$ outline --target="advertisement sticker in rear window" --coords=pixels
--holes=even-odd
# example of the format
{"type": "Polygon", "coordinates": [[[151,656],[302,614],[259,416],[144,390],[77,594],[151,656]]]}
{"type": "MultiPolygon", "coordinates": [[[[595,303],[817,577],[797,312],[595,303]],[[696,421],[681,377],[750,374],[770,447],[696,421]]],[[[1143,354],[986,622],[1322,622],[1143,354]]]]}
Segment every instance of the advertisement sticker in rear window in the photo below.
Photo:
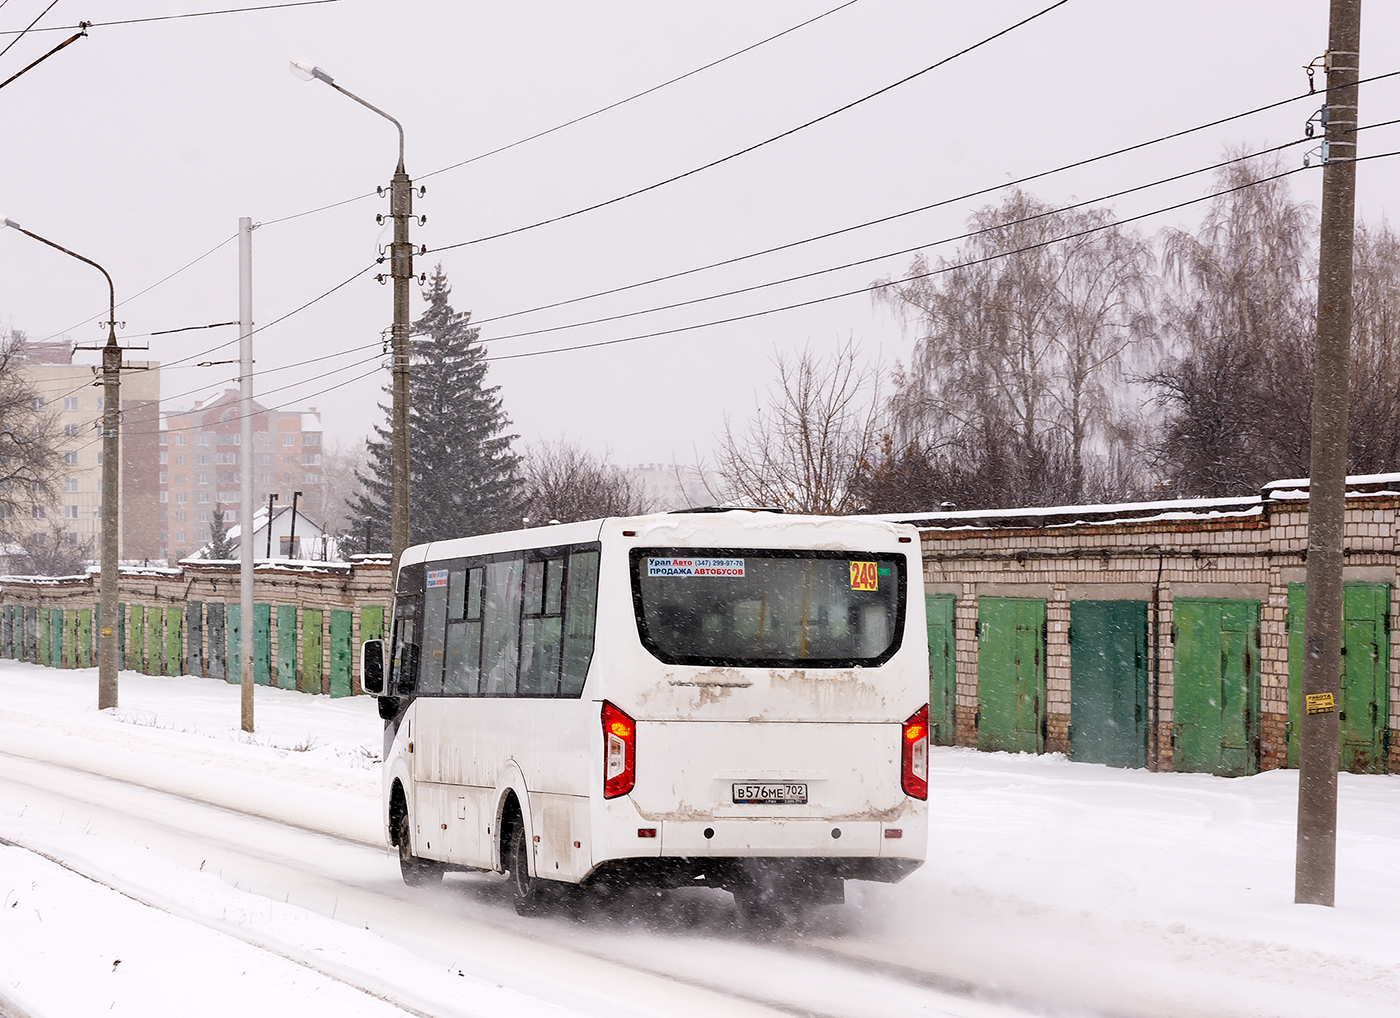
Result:
{"type": "Polygon", "coordinates": [[[745,558],[648,557],[647,562],[647,577],[660,577],[669,576],[678,577],[707,576],[743,577],[745,573],[745,558]]]}

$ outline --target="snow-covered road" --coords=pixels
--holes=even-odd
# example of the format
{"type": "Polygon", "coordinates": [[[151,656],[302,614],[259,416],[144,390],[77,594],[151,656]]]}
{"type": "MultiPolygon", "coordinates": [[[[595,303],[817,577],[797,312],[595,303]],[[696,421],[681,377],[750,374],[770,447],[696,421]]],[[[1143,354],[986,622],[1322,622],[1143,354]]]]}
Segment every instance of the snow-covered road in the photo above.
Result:
{"type": "Polygon", "coordinates": [[[0,666],[0,960],[0,1010],[42,1018],[90,1014],[500,1015],[1022,1015],[1328,1015],[1400,1013],[1400,778],[1345,778],[1339,909],[1291,906],[1291,774],[1235,780],[1115,771],[1052,759],[945,751],[934,753],[932,792],[937,804],[930,865],[900,886],[849,884],[848,905],[827,910],[805,928],[764,943],[736,932],[728,894],[697,890],[598,906],[573,919],[527,920],[514,916],[503,881],[493,876],[450,876],[440,889],[404,888],[378,831],[377,719],[370,700],[334,701],[260,687],[257,737],[236,732],[237,688],[206,680],[122,676],[123,708],[99,715],[93,708],[95,676],[3,662],[0,666]]]}
{"type": "Polygon", "coordinates": [[[504,882],[488,875],[449,879],[441,889],[410,890],[398,879],[397,860],[378,845],[361,843],[60,765],[0,755],[0,812],[25,813],[6,838],[170,916],[296,963],[318,975],[426,1014],[770,1015],[780,1013],[864,1016],[887,1015],[891,1006],[910,1014],[986,1016],[1020,1013],[930,991],[928,987],[786,945],[746,942],[733,933],[728,896],[714,891],[628,901],[625,919],[602,909],[574,920],[522,920],[514,914],[504,882]]]}

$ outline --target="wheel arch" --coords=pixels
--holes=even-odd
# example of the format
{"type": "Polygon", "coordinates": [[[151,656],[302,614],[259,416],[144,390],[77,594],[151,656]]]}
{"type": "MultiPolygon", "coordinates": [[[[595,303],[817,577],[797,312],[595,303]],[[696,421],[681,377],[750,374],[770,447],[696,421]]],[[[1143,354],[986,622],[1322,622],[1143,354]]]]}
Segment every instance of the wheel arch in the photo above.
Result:
{"type": "Polygon", "coordinates": [[[504,871],[508,846],[510,806],[514,803],[527,845],[532,849],[528,853],[530,869],[535,876],[534,830],[528,792],[526,788],[523,773],[515,761],[511,761],[502,772],[496,792],[496,806],[493,830],[495,834],[492,840],[493,862],[496,870],[504,871]]]}

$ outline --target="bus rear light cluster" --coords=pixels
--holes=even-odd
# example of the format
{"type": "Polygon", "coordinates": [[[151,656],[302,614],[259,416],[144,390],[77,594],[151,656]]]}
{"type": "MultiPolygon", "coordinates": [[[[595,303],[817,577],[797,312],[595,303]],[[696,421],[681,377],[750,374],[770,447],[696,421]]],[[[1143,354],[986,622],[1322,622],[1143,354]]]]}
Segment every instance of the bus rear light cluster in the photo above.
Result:
{"type": "Polygon", "coordinates": [[[901,778],[904,792],[911,797],[926,801],[928,794],[928,755],[929,741],[928,706],[926,705],[903,723],[901,778]]]}
{"type": "Polygon", "coordinates": [[[635,785],[635,721],[609,701],[603,701],[601,716],[604,744],[604,798],[614,798],[628,794],[635,785]]]}

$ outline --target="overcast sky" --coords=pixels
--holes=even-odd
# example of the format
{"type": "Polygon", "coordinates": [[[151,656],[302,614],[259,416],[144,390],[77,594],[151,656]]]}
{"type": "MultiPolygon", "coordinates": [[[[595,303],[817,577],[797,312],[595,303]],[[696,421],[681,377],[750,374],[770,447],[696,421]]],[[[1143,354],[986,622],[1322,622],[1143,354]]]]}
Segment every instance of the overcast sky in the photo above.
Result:
{"type": "MultiPolygon", "coordinates": [[[[255,320],[267,324],[370,265],[390,234],[374,220],[388,202],[373,196],[282,223],[273,221],[387,186],[397,150],[392,126],[319,82],[300,82],[287,71],[289,58],[307,58],[405,124],[408,172],[427,187],[413,241],[436,248],[527,225],[648,185],[771,137],[885,86],[1049,6],[1050,0],[987,3],[859,0],[777,40],[582,123],[448,172],[435,171],[617,101],[840,6],[841,1],[702,4],[342,0],[313,6],[100,28],[0,91],[0,214],[104,264],[124,302],[234,236],[240,215],[263,224],[254,234],[255,320]]],[[[880,97],[720,166],[593,213],[418,259],[424,272],[442,261],[457,306],[484,320],[714,262],[926,204],[1307,92],[1303,66],[1326,48],[1326,0],[1175,0],[1171,3],[1075,0],[880,97]]],[[[704,456],[728,413],[744,420],[771,379],[773,352],[832,348],[848,336],[889,365],[907,357],[913,338],[863,293],[797,310],[635,342],[492,363],[491,374],[523,439],[569,437],[627,464],[704,456]]],[[[540,313],[484,323],[482,339],[566,325],[561,331],[489,343],[493,356],[570,346],[689,326],[850,290],[908,266],[906,255],[721,300],[584,327],[576,323],[703,296],[928,243],[959,232],[968,214],[994,194],[773,255],[540,313]]],[[[391,291],[368,274],[255,337],[258,398],[267,405],[319,406],[330,438],[355,441],[369,430],[385,380],[375,344],[391,320],[391,291]]],[[[237,318],[236,244],[231,242],[120,308],[125,338],[164,363],[236,357],[234,328],[144,339],[141,334],[237,318]]],[[[107,293],[97,273],[12,231],[0,231],[0,321],[33,337],[98,342],[107,293]]],[[[1258,148],[1295,139],[1319,102],[1309,100],[1029,185],[1049,201],[1085,199],[1217,161],[1228,147],[1258,148]]],[[[238,0],[59,0],[35,29],[239,6],[238,0]]],[[[1400,70],[1400,6],[1369,0],[1363,12],[1362,75],[1400,70]]],[[[177,406],[232,384],[233,368],[186,365],[164,369],[163,394],[177,406]]],[[[1400,180],[1400,157],[1359,168],[1359,214],[1377,221],[1400,180]]],[[[1207,193],[1202,176],[1113,202],[1123,218],[1207,193]]],[[[1400,77],[1362,88],[1362,124],[1400,118],[1400,77]]],[[[71,33],[33,31],[0,60],[1,80],[71,33]]],[[[2,0],[0,31],[22,30],[51,0],[2,0]]],[[[1400,150],[1400,125],[1365,132],[1361,154],[1400,150]]],[[[1193,225],[1198,207],[1145,220],[1136,229],[1193,225]]],[[[1317,201],[1320,174],[1291,177],[1298,196],[1317,201]]]]}

